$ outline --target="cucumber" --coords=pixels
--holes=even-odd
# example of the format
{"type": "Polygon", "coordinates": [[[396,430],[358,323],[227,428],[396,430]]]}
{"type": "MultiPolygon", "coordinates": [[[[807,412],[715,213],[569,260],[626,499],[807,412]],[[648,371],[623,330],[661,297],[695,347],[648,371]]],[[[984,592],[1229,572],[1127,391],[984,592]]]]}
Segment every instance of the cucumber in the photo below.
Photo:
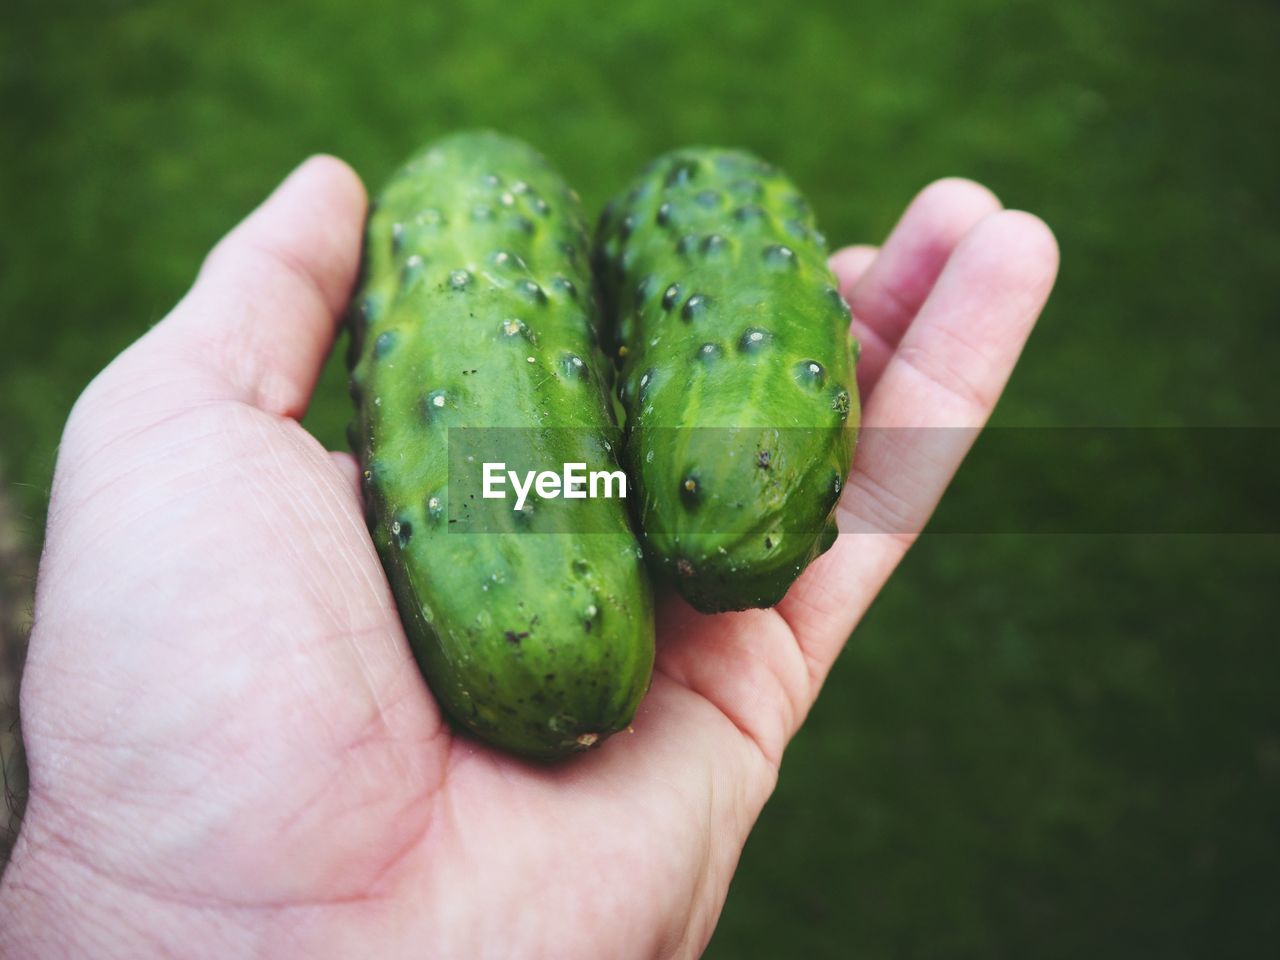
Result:
{"type": "Polygon", "coordinates": [[[688,147],[659,157],[607,207],[599,223],[593,257],[620,375],[619,395],[626,414],[624,459],[638,487],[637,509],[645,551],[657,574],[670,581],[695,608],[707,612],[771,606],[780,600],[800,572],[835,540],[834,510],[850,467],[860,418],[855,373],[858,345],[849,332],[850,314],[827,264],[828,250],[805,199],[783,173],[748,152],[688,147]]]}
{"type": "Polygon", "coordinates": [[[588,266],[589,244],[578,197],[534,148],[492,132],[465,132],[431,143],[393,176],[372,207],[366,230],[363,272],[349,312],[351,388],[357,414],[348,434],[361,463],[367,519],[415,656],[435,696],[452,720],[488,743],[528,757],[553,758],[590,747],[628,725],[650,681],[655,648],[651,588],[624,500],[614,498],[545,505],[534,496],[522,512],[501,501],[485,512],[468,469],[476,452],[554,469],[576,460],[616,469],[618,431],[611,398],[612,370],[600,347],[600,318],[588,266]]]}

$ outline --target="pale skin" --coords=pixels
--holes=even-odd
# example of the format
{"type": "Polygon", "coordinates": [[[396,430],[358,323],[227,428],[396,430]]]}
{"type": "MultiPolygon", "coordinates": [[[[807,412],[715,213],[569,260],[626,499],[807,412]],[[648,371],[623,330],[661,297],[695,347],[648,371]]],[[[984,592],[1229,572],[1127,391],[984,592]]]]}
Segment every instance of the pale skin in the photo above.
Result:
{"type": "Polygon", "coordinates": [[[988,418],[1051,288],[1059,259],[1052,233],[1031,214],[1003,210],[991,192],[967,180],[939,180],[915,198],[882,248],[846,247],[831,258],[864,348],[858,376],[866,426],[970,426],[942,449],[921,450],[912,431],[867,431],[839,509],[842,535],[773,609],[703,617],[669,596],[659,603],[657,672],[632,728],[565,764],[536,766],[486,748],[450,730],[415,666],[363,519],[351,456],[327,451],[299,425],[355,278],[366,198],[360,181],[340,160],[312,158],[211,252],[188,296],[89,385],[72,412],[60,447],[21,706],[31,778],[29,808],[0,890],[0,957],[513,958],[696,957],[710,938],[747,835],[775,785],[783,752],[812,705],[837,654],[939,500],[974,433],[988,418]]]}

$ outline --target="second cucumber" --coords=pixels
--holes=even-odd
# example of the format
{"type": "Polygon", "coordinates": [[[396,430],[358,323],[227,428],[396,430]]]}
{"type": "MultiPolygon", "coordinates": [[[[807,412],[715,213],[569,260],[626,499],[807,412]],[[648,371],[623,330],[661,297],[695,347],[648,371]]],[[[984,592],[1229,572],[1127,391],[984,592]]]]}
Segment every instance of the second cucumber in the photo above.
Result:
{"type": "Polygon", "coordinates": [[[826,262],[827,252],[807,203],[787,177],[752,154],[733,150],[694,148],[674,151],[656,160],[605,210],[599,228],[594,259],[620,367],[620,396],[627,415],[625,460],[639,488],[638,514],[649,559],[696,608],[707,612],[774,605],[809,562],[835,538],[834,509],[849,470],[860,415],[854,373],[857,345],[849,336],[850,315],[826,262]]]}

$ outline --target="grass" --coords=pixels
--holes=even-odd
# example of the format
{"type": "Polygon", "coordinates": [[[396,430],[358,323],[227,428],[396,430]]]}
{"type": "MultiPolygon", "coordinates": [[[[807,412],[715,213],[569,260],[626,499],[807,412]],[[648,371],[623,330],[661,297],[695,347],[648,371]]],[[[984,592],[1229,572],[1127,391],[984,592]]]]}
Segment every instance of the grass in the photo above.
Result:
{"type": "MultiPolygon", "coordinates": [[[[793,5],[622,0],[608,6],[565,3],[251,3],[16,0],[0,36],[0,101],[9,149],[0,152],[0,412],[0,467],[37,542],[60,427],[82,385],[181,296],[208,247],[309,151],[340,153],[375,187],[421,140],[461,126],[491,125],[528,138],[554,157],[594,208],[651,154],[684,142],[749,146],[783,165],[808,192],[829,236],[839,243],[881,238],[914,191],[939,175],[971,175],[1051,223],[1064,249],[1061,284],[996,417],[1002,425],[1274,425],[1280,399],[1275,275],[1280,253],[1278,8],[1255,0],[1050,3],[1046,0],[936,0],[879,7],[825,1],[793,5]]],[[[859,629],[784,766],[780,788],[748,846],[710,957],[1252,956],[1280,937],[1280,707],[1274,593],[1280,561],[1275,537],[948,535],[927,536],[859,629]]],[[[329,366],[307,424],[338,447],[348,408],[339,368],[329,366]]],[[[1005,495],[984,469],[985,486],[963,488],[963,503],[996,503],[1005,495]]]]}

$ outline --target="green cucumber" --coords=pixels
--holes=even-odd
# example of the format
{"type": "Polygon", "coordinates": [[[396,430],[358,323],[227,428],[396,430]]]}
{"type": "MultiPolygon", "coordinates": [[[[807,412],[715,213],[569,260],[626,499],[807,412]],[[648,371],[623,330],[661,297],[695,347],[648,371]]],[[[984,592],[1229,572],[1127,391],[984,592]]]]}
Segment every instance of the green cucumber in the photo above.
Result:
{"type": "Polygon", "coordinates": [[[620,368],[620,397],[626,413],[625,461],[637,485],[637,510],[647,557],[697,609],[707,612],[774,605],[813,558],[829,547],[835,538],[834,511],[851,463],[860,416],[855,377],[858,344],[849,334],[850,314],[827,263],[828,250],[803,196],[782,173],[753,155],[735,150],[689,147],[659,157],[608,207],[598,227],[594,259],[620,368]]]}
{"type": "Polygon", "coordinates": [[[588,242],[578,197],[537,152],[520,141],[485,131],[450,135],[424,149],[393,176],[370,210],[363,273],[350,310],[352,393],[358,412],[349,434],[363,471],[367,519],[415,655],[435,696],[452,719],[490,744],[530,757],[551,758],[587,748],[628,725],[650,681],[654,652],[651,588],[623,499],[575,501],[572,513],[489,511],[488,527],[476,521],[474,489],[452,472],[450,454],[461,436],[488,437],[471,449],[503,449],[494,435],[519,439],[525,455],[551,471],[574,459],[617,467],[610,367],[599,345],[600,319],[588,266],[588,242]]]}

